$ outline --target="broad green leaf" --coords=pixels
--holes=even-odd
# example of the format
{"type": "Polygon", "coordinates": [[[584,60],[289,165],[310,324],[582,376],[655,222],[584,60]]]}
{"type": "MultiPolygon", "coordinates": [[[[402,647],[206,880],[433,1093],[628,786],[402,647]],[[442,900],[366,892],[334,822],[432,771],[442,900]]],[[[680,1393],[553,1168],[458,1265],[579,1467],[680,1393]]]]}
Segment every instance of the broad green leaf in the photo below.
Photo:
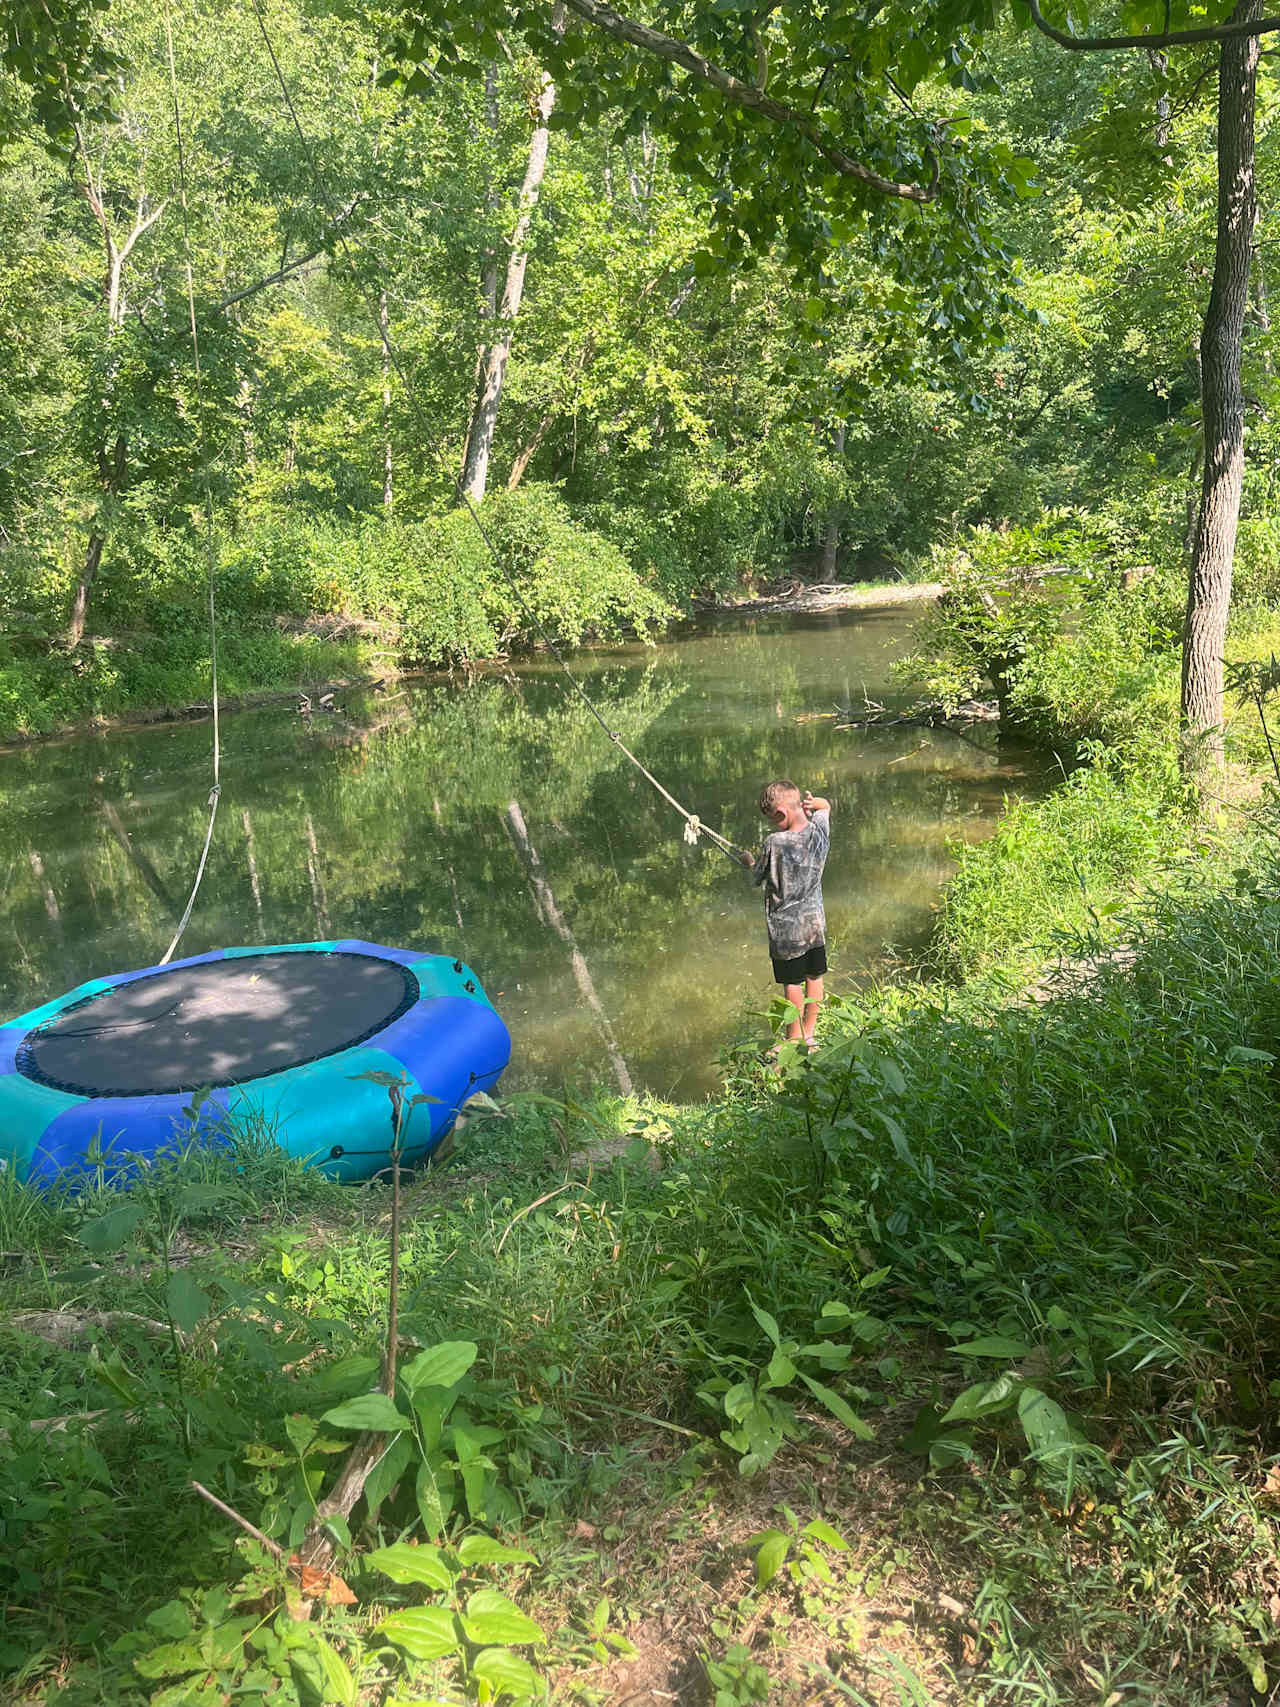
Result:
{"type": "Polygon", "coordinates": [[[847,1551],[849,1545],[842,1535],[824,1520],[814,1518],[801,1529],[801,1535],[822,1543],[838,1551],[847,1551]]]}
{"type": "Polygon", "coordinates": [[[365,1482],[364,1495],[368,1519],[371,1524],[375,1522],[381,1505],[398,1484],[414,1453],[415,1443],[409,1434],[400,1434],[390,1441],[385,1451],[375,1464],[365,1482]]]}
{"type": "Polygon", "coordinates": [[[472,1662],[471,1669],[473,1677],[488,1684],[495,1702],[505,1695],[520,1699],[540,1696],[545,1693],[541,1677],[531,1665],[505,1647],[488,1647],[477,1654],[472,1662]]]}
{"type": "Polygon", "coordinates": [[[161,1636],[174,1642],[190,1635],[192,1631],[192,1619],[188,1608],[182,1601],[174,1600],[166,1603],[149,1614],[145,1621],[147,1626],[161,1636]]]}
{"type": "Polygon", "coordinates": [[[800,1372],[800,1379],[820,1402],[860,1440],[870,1440],[875,1437],[869,1425],[856,1415],[844,1399],[831,1389],[803,1372],[800,1372]]]}
{"type": "Polygon", "coordinates": [[[780,1346],[781,1342],[780,1330],[777,1322],[773,1315],[756,1304],[748,1292],[748,1301],[756,1320],[767,1335],[775,1348],[780,1346]]]}
{"type": "Polygon", "coordinates": [[[313,1392],[336,1396],[367,1391],[371,1380],[377,1376],[381,1366],[380,1359],[370,1354],[355,1354],[338,1360],[324,1368],[311,1378],[310,1387],[313,1392]]]}
{"type": "Polygon", "coordinates": [[[433,1536],[440,1535],[453,1508],[455,1493],[455,1480],[436,1454],[419,1465],[415,1485],[416,1502],[427,1534],[433,1536]]]}
{"type": "Polygon", "coordinates": [[[756,1557],[755,1565],[757,1586],[762,1589],[769,1584],[782,1568],[790,1547],[790,1538],[784,1533],[775,1529],[764,1533],[756,1557]]]}
{"type": "Polygon", "coordinates": [[[1029,1445],[1036,1453],[1048,1453],[1079,1444],[1081,1439],[1069,1422],[1061,1406],[1041,1390],[1033,1387],[1025,1387],[1018,1402],[1018,1416],[1029,1445]]]}
{"type": "Polygon", "coordinates": [[[318,1432],[317,1424],[312,1418],[302,1415],[294,1414],[286,1417],[284,1426],[287,1437],[299,1456],[303,1455],[315,1439],[318,1432]]]}
{"type": "Polygon", "coordinates": [[[134,1665],[140,1676],[149,1679],[159,1679],[208,1667],[201,1646],[194,1640],[182,1640],[163,1644],[135,1658],[134,1665]]]}
{"type": "Polygon", "coordinates": [[[445,1562],[438,1548],[430,1545],[416,1545],[401,1542],[372,1551],[367,1557],[368,1563],[396,1582],[402,1584],[419,1583],[436,1590],[450,1590],[454,1581],[454,1573],[445,1562]]]}
{"type": "Polygon", "coordinates": [[[339,1707],[355,1707],[357,1693],[355,1681],[347,1665],[330,1643],[317,1633],[314,1638],[315,1648],[328,1686],[324,1698],[326,1707],[332,1703],[339,1707]]]}
{"type": "Polygon", "coordinates": [[[723,1395],[722,1403],[725,1413],[731,1420],[738,1421],[751,1409],[755,1402],[755,1391],[751,1382],[743,1381],[734,1384],[723,1395]]]}
{"type": "Polygon", "coordinates": [[[471,1535],[464,1538],[456,1549],[463,1565],[527,1562],[537,1564],[536,1556],[525,1550],[507,1545],[487,1536],[471,1535]]]}
{"type": "Polygon", "coordinates": [[[1015,1374],[1005,1373],[995,1383],[979,1382],[965,1389],[957,1398],[941,1419],[942,1424],[958,1421],[971,1421],[998,1415],[1013,1408],[1022,1389],[1022,1382],[1015,1374]]]}
{"type": "Polygon", "coordinates": [[[540,1626],[517,1608],[511,1600],[492,1589],[480,1589],[469,1597],[463,1624],[468,1639],[480,1643],[540,1643],[546,1639],[540,1626]]]}
{"type": "Polygon", "coordinates": [[[81,1227],[78,1235],[80,1242],[89,1250],[102,1254],[122,1248],[129,1240],[143,1219],[144,1209],[140,1203],[128,1203],[81,1227]]]}
{"type": "Polygon", "coordinates": [[[1001,1335],[987,1335],[950,1347],[953,1355],[1015,1359],[1027,1356],[1031,1348],[1026,1342],[1001,1335]]]}
{"type": "Polygon", "coordinates": [[[429,1606],[403,1609],[392,1614],[377,1627],[377,1632],[414,1659],[429,1660],[441,1658],[457,1651],[461,1644],[454,1616],[447,1608],[429,1606]]]}
{"type": "Polygon", "coordinates": [[[375,1392],[348,1401],[324,1413],[321,1420],[333,1426],[372,1432],[389,1432],[411,1429],[411,1420],[398,1410],[393,1401],[384,1394],[375,1392]]]}
{"type": "Polygon", "coordinates": [[[775,1350],[770,1360],[766,1374],[768,1384],[772,1387],[784,1387],[794,1380],[796,1373],[796,1366],[788,1356],[780,1350],[775,1350]]]}
{"type": "Polygon", "coordinates": [[[423,1351],[400,1371],[400,1378],[411,1393],[425,1387],[451,1387],[470,1370],[478,1354],[478,1347],[470,1341],[446,1341],[423,1351]]]}

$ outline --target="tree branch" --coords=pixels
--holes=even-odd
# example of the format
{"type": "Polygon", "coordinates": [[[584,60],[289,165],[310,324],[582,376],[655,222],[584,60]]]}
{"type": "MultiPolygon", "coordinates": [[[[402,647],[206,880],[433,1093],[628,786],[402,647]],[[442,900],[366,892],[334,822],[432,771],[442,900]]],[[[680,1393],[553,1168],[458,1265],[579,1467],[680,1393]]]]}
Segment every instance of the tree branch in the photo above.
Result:
{"type": "Polygon", "coordinates": [[[160,218],[168,204],[167,199],[158,203],[154,210],[145,216],[141,215],[141,203],[130,235],[119,252],[119,258],[122,263],[128,256],[139,238],[160,218]]]}
{"type": "Polygon", "coordinates": [[[362,192],[340,209],[325,229],[319,244],[305,255],[287,262],[282,252],[281,265],[275,272],[225,298],[217,304],[215,312],[222,312],[239,302],[273,285],[281,282],[325,253],[331,239],[343,223],[367,197],[362,192]]]}
{"type": "Polygon", "coordinates": [[[845,154],[809,116],[722,69],[686,43],[622,16],[602,0],[566,0],[568,8],[603,33],[680,67],[739,106],[796,129],[807,138],[824,160],[843,176],[850,177],[887,196],[924,203],[934,200],[940,178],[936,156],[931,181],[925,186],[888,179],[845,154]]]}
{"type": "Polygon", "coordinates": [[[216,311],[221,312],[273,285],[282,282],[326,252],[326,247],[323,243],[307,254],[287,263],[275,272],[225,298],[216,305],[216,311]]]}
{"type": "Polygon", "coordinates": [[[1027,0],[1033,22],[1041,32],[1060,45],[1073,51],[1107,51],[1140,48],[1158,49],[1171,46],[1216,43],[1240,36],[1257,36],[1280,29],[1280,17],[1267,17],[1181,31],[1166,31],[1162,34],[1107,37],[1077,37],[1057,29],[1044,19],[1036,0],[1027,0]]]}

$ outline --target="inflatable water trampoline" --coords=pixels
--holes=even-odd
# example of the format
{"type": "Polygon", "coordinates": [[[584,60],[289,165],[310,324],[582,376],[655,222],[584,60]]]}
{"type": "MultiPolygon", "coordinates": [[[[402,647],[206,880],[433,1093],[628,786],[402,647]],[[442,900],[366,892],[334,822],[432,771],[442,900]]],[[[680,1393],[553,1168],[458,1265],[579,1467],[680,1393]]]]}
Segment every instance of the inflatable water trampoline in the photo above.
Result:
{"type": "Polygon", "coordinates": [[[406,1163],[422,1162],[444,1138],[470,1095],[493,1088],[510,1057],[510,1035],[470,969],[459,960],[352,940],[222,950],[163,966],[94,980],[0,1027],[0,1164],[39,1184],[106,1162],[133,1166],[194,1137],[223,1143],[245,1134],[266,1138],[336,1178],[364,1179],[387,1166],[393,1144],[393,1116],[385,1075],[406,1079],[401,1152],[406,1163]],[[408,1107],[418,1093],[431,1100],[408,1107]]]}

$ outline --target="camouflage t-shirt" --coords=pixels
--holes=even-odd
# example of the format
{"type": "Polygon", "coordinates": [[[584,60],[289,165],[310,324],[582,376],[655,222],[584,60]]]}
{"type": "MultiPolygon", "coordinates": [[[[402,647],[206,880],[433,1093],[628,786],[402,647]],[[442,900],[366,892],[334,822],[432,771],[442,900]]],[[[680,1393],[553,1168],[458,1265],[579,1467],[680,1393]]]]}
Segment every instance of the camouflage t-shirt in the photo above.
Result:
{"type": "Polygon", "coordinates": [[[797,958],[812,947],[825,943],[825,919],[821,881],[830,841],[829,813],[825,810],[815,811],[803,829],[769,834],[753,868],[754,883],[764,885],[767,928],[771,957],[780,960],[797,958]]]}

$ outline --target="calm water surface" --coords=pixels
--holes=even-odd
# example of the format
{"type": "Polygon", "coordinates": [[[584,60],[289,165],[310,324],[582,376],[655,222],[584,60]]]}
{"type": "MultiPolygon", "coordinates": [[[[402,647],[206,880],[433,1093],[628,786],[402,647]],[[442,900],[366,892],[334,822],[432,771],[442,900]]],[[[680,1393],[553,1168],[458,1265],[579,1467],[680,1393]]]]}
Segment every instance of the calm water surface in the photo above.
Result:
{"type": "MultiPolygon", "coordinates": [[[[210,863],[181,955],[228,944],[352,937],[458,953],[476,968],[514,1035],[507,1089],[611,1080],[610,1053],[581,986],[588,979],[636,1085],[685,1099],[715,1087],[717,1053],[772,996],[759,891],[719,852],[684,845],[681,821],[610,745],[579,700],[566,700],[547,661],[499,675],[413,686],[393,696],[351,696],[309,718],[280,705],[223,720],[223,799],[210,863]],[[508,808],[515,803],[547,888],[536,895],[508,808]],[[546,891],[573,946],[554,927],[546,891]]],[[[918,946],[951,867],[947,843],[988,834],[1006,795],[1036,788],[1032,774],[945,730],[854,732],[835,727],[836,705],[894,698],[888,667],[906,648],[911,619],[899,610],[818,618],[738,617],[703,626],[660,644],[579,655],[574,668],[609,720],[678,798],[733,841],[757,846],[763,829],[755,804],[761,782],[782,774],[834,801],[833,842],[825,880],[834,989],[883,971],[887,946],[918,946]]],[[[211,736],[207,723],[88,738],[0,756],[0,1009],[8,1018],[87,978],[152,963],[164,952],[193,875],[204,830],[211,736]]]]}

